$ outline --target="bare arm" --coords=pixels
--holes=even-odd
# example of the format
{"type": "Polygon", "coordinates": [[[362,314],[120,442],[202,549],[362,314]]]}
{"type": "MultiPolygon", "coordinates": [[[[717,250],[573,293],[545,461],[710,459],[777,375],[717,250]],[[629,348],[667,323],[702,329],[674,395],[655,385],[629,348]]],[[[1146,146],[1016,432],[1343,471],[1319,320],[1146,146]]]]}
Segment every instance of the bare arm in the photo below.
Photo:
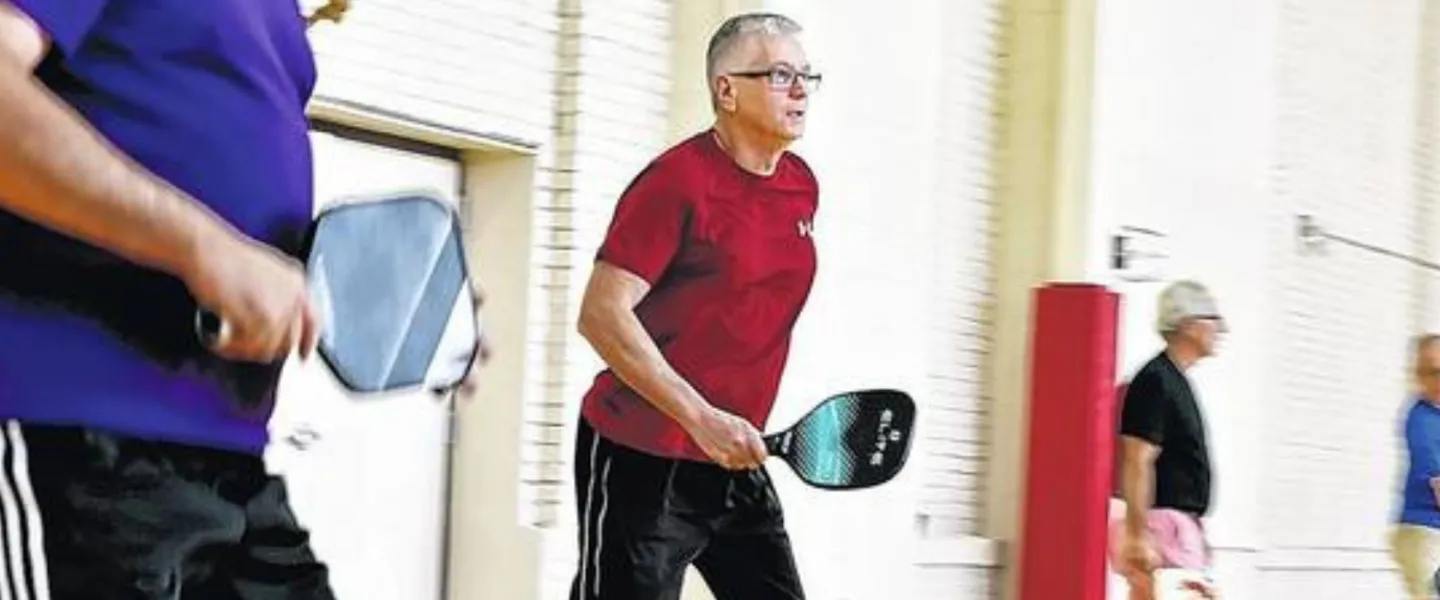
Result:
{"type": "Polygon", "coordinates": [[[696,390],[669,365],[634,313],[634,309],[650,290],[649,284],[638,276],[603,262],[597,262],[583,299],[579,319],[579,332],[592,346],[619,379],[662,412],[688,429],[702,417],[709,406],[696,390]]]}
{"type": "Polygon", "coordinates": [[[0,124],[0,208],[43,226],[106,249],[135,263],[183,277],[191,270],[202,241],[228,232],[228,227],[205,208],[123,156],[34,78],[32,73],[50,45],[40,27],[5,0],[0,0],[0,124]]]}
{"type": "Polygon", "coordinates": [[[1142,534],[1148,530],[1147,514],[1153,503],[1154,462],[1159,453],[1158,447],[1142,439],[1130,436],[1122,436],[1122,449],[1123,454],[1122,471],[1122,492],[1126,505],[1126,529],[1131,535],[1142,534]]]}
{"type": "Polygon", "coordinates": [[[34,77],[33,71],[51,44],[37,24],[6,0],[0,0],[0,137],[0,210],[111,252],[135,264],[171,274],[184,281],[198,302],[234,324],[234,332],[210,349],[224,358],[262,362],[280,361],[293,347],[308,355],[318,336],[318,320],[305,292],[303,274],[294,261],[238,232],[201,204],[158,178],[116,149],[34,77]]]}

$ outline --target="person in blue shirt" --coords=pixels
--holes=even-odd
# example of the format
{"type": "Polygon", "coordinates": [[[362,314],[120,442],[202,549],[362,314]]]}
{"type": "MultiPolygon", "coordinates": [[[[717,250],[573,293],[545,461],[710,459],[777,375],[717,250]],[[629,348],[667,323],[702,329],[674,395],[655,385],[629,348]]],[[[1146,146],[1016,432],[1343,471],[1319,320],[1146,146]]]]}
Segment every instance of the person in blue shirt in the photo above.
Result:
{"type": "Polygon", "coordinates": [[[291,352],[309,354],[320,331],[297,258],[313,208],[312,155],[305,108],[316,80],[316,64],[306,37],[307,19],[292,0],[0,0],[0,599],[320,600],[332,598],[326,566],[312,554],[307,534],[290,511],[283,481],[267,474],[262,456],[281,367],[291,352]],[[216,347],[202,347],[193,328],[199,306],[225,316],[233,332],[216,347]]]}
{"type": "Polygon", "coordinates": [[[1391,537],[1392,554],[1403,576],[1407,593],[1416,600],[1435,598],[1440,595],[1436,586],[1436,573],[1440,566],[1440,335],[1428,334],[1417,339],[1414,348],[1414,372],[1418,385],[1419,393],[1406,414],[1403,431],[1409,464],[1405,477],[1398,520],[1391,537]]]}

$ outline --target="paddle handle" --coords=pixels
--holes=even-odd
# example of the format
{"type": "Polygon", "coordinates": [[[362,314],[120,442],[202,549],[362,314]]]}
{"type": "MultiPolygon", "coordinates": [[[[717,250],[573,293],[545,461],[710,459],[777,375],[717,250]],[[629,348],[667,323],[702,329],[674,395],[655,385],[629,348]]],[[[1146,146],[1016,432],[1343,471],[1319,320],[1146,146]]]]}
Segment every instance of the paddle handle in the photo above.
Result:
{"type": "Polygon", "coordinates": [[[790,430],[780,432],[766,435],[762,437],[768,455],[772,457],[783,457],[789,454],[791,439],[794,435],[790,430]]]}

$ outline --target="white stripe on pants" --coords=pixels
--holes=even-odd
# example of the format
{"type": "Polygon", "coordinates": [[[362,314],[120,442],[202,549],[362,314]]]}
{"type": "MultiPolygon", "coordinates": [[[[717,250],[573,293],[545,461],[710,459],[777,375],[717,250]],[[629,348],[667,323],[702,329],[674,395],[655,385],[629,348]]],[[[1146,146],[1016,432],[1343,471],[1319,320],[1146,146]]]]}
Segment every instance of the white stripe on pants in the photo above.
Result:
{"type": "Polygon", "coordinates": [[[0,600],[50,600],[50,589],[45,555],[42,520],[29,475],[29,457],[21,426],[17,421],[7,421],[0,439],[0,495],[0,540],[3,544],[3,558],[0,562],[0,600]]]}
{"type": "Polygon", "coordinates": [[[602,568],[601,558],[604,544],[604,521],[608,508],[608,481],[611,462],[611,456],[604,456],[603,465],[598,465],[598,455],[600,444],[600,436],[596,433],[592,440],[589,462],[586,498],[583,512],[581,561],[579,580],[579,591],[582,598],[598,598],[601,590],[602,568]],[[599,493],[599,510],[595,509],[596,491],[598,487],[599,493]]]}

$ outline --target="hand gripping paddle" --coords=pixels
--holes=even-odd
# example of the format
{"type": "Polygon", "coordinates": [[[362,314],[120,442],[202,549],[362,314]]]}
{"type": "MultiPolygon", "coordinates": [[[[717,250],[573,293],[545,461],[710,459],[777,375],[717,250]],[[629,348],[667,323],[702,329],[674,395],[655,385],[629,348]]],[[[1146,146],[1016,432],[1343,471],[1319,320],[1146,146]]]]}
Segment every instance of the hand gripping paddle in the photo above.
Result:
{"type": "MultiPolygon", "coordinates": [[[[305,254],[308,291],[322,318],[322,329],[317,352],[343,386],[354,392],[385,392],[423,386],[433,390],[449,390],[459,385],[472,365],[478,349],[480,326],[464,253],[458,216],[450,205],[430,194],[401,193],[335,205],[322,211],[312,223],[305,254]]],[[[227,331],[222,317],[201,309],[196,316],[197,333],[208,346],[227,331]]]]}
{"type": "Polygon", "coordinates": [[[786,461],[802,481],[817,488],[835,490],[868,488],[886,483],[902,470],[910,449],[916,409],[910,396],[901,391],[878,389],[857,391],[833,396],[823,401],[790,428],[764,437],[769,455],[786,461]]]}

